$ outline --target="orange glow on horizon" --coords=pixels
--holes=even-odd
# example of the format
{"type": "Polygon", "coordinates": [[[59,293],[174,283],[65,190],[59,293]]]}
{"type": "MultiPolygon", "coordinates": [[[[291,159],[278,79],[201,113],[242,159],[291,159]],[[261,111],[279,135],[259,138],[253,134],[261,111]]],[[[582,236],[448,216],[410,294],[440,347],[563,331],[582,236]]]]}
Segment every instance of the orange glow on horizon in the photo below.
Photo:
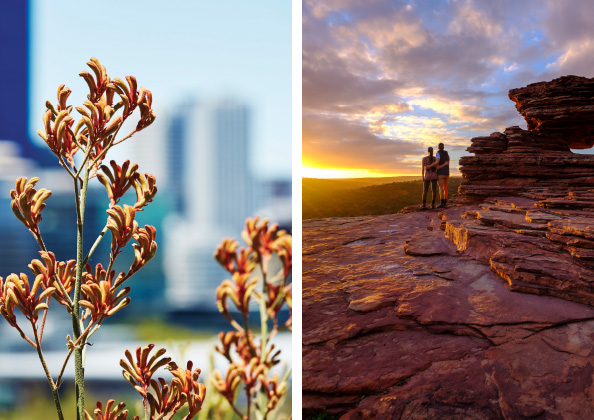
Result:
{"type": "Polygon", "coordinates": [[[379,172],[367,169],[352,169],[330,168],[323,168],[306,166],[302,166],[302,178],[330,179],[347,178],[373,178],[386,177],[405,176],[416,175],[414,174],[377,173],[379,172]]]}

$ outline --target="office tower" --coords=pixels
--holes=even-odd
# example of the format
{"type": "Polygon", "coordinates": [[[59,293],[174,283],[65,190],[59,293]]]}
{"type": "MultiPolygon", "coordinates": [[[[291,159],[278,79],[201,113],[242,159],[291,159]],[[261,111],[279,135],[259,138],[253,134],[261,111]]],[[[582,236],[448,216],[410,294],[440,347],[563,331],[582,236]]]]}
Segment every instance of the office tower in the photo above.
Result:
{"type": "MultiPolygon", "coordinates": [[[[30,117],[28,111],[29,77],[28,0],[0,3],[0,140],[9,140],[18,145],[21,156],[33,159],[41,166],[51,166],[55,164],[52,153],[47,150],[32,143],[28,135],[28,123],[30,117]]],[[[41,126],[41,115],[38,115],[39,121],[41,126]]]]}
{"type": "Polygon", "coordinates": [[[17,2],[7,2],[0,7],[0,61],[0,140],[11,140],[19,144],[22,152],[30,143],[27,134],[28,61],[27,57],[28,53],[27,0],[17,2]]]}
{"type": "Polygon", "coordinates": [[[218,265],[213,257],[214,252],[223,237],[239,237],[247,217],[252,216],[255,209],[254,195],[256,184],[249,167],[250,133],[250,112],[247,106],[231,100],[217,100],[184,107],[179,114],[171,117],[169,131],[170,137],[170,170],[169,184],[179,195],[177,202],[181,204],[178,209],[178,214],[165,222],[165,265],[167,276],[166,296],[169,302],[177,308],[184,307],[200,310],[214,310],[216,288],[225,277],[225,273],[218,265]]]}

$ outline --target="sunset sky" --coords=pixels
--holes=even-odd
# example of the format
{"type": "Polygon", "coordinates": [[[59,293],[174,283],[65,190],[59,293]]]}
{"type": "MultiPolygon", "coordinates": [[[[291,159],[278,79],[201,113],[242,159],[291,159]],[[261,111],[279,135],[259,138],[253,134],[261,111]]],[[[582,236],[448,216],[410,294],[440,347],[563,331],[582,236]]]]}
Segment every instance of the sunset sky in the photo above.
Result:
{"type": "Polygon", "coordinates": [[[420,161],[428,146],[436,147],[441,140],[452,157],[453,174],[457,174],[458,158],[464,155],[472,137],[487,135],[513,125],[527,126],[507,94],[510,89],[568,74],[594,77],[594,3],[589,0],[408,0],[303,0],[303,177],[330,178],[411,175],[420,175],[420,161]]]}

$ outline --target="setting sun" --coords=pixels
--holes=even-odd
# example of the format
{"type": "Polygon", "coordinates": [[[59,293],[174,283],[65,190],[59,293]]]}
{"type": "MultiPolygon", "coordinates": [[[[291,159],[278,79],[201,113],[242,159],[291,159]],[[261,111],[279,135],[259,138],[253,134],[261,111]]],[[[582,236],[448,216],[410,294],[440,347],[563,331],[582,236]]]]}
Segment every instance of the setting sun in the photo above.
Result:
{"type": "Polygon", "coordinates": [[[302,166],[302,177],[307,178],[327,179],[348,178],[367,178],[386,177],[410,175],[411,174],[390,174],[380,173],[367,169],[351,169],[329,168],[323,168],[306,166],[302,166]]]}

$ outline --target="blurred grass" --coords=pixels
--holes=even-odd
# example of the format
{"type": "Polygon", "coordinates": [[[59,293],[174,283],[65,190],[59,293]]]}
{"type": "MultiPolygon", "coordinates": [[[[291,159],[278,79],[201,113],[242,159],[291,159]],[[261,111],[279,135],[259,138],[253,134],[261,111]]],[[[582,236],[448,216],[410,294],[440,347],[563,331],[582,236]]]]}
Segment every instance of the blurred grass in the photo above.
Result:
{"type": "Polygon", "coordinates": [[[172,324],[158,318],[143,318],[133,325],[135,332],[135,338],[140,341],[147,342],[180,341],[187,341],[210,340],[217,335],[207,331],[199,331],[172,324]]]}

